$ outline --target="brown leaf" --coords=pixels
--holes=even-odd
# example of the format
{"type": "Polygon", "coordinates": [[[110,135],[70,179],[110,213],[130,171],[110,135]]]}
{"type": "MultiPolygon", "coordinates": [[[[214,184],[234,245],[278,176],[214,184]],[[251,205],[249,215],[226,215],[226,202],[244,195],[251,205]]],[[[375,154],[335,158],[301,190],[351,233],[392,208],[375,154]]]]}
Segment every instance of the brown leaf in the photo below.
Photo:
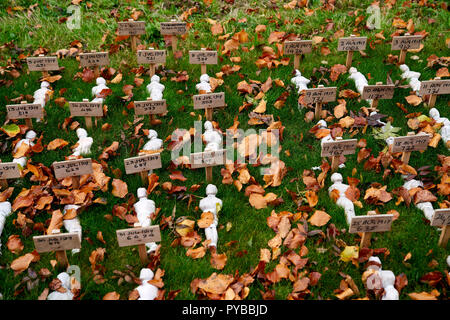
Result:
{"type": "Polygon", "coordinates": [[[110,292],[105,295],[102,300],[119,300],[120,298],[120,294],[115,291],[111,292],[110,292]]]}
{"type": "Polygon", "coordinates": [[[8,239],[7,243],[6,245],[9,251],[15,254],[19,254],[24,248],[24,246],[21,240],[19,235],[11,235],[8,239]]]}
{"type": "Polygon", "coordinates": [[[112,195],[116,196],[114,197],[124,198],[128,193],[128,188],[127,183],[119,179],[113,179],[112,186],[113,187],[112,191],[112,195]]]}
{"type": "Polygon", "coordinates": [[[311,224],[312,225],[320,227],[323,226],[328,223],[328,222],[331,218],[332,217],[325,212],[320,210],[316,210],[309,220],[308,220],[311,224]]]}
{"type": "Polygon", "coordinates": [[[227,261],[227,257],[225,253],[221,254],[213,253],[211,256],[210,262],[213,267],[218,270],[222,270],[225,266],[227,261]]]}
{"type": "Polygon", "coordinates": [[[213,213],[208,211],[209,212],[203,212],[200,219],[197,222],[197,226],[198,224],[199,228],[206,228],[210,226],[213,222],[214,221],[214,217],[213,213]]]}

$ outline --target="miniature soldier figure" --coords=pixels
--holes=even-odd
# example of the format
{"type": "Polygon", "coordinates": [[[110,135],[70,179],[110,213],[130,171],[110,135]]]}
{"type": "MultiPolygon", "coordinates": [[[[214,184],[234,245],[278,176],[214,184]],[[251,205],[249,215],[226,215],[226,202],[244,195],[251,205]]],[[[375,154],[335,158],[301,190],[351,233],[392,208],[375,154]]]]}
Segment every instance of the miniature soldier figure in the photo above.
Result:
{"type": "MultiPolygon", "coordinates": [[[[428,219],[430,222],[432,218],[434,213],[434,210],[432,205],[431,202],[420,202],[415,205],[418,209],[422,211],[427,219],[428,219]]],[[[404,183],[403,187],[408,191],[412,189],[420,187],[421,188],[425,187],[421,181],[414,179],[412,179],[404,183]]]]}
{"type": "Polygon", "coordinates": [[[411,72],[409,68],[406,64],[402,64],[399,68],[403,72],[401,76],[403,80],[404,79],[409,80],[409,84],[413,91],[415,91],[418,96],[420,96],[419,91],[421,86],[421,82],[418,80],[421,74],[422,73],[412,71],[411,72]]]}
{"type": "Polygon", "coordinates": [[[200,78],[200,84],[199,82],[196,86],[196,88],[199,92],[199,94],[211,93],[212,92],[210,82],[210,77],[206,74],[202,74],[200,78]]]}
{"type": "Polygon", "coordinates": [[[36,138],[36,134],[33,130],[29,130],[25,135],[25,139],[21,139],[15,146],[14,150],[13,151],[13,158],[14,156],[13,162],[18,164],[20,170],[23,170],[27,162],[27,158],[25,155],[31,147],[35,146],[33,142],[36,138]],[[20,150],[22,150],[25,152],[19,152],[19,154],[16,153],[20,150]]]}
{"type": "Polygon", "coordinates": [[[442,125],[439,132],[444,143],[447,148],[450,149],[450,120],[447,118],[441,118],[439,112],[436,108],[432,108],[429,113],[430,117],[435,120],[437,124],[442,124],[442,125]]]}
{"type": "MultiPolygon", "coordinates": [[[[78,216],[76,216],[72,219],[64,219],[63,222],[64,228],[70,233],[77,233],[81,242],[82,238],[82,228],[78,216]]],[[[71,204],[69,205],[65,205],[63,210],[63,214],[66,214],[67,211],[72,209],[76,211],[81,207],[78,205],[71,204]]],[[[72,249],[72,254],[80,253],[80,249],[72,249]]]]}
{"type": "Polygon", "coordinates": [[[366,272],[371,275],[367,276],[366,285],[368,289],[385,289],[381,300],[399,300],[399,295],[398,291],[394,288],[395,280],[395,276],[393,272],[389,270],[382,270],[381,260],[377,257],[373,256],[369,258],[369,265],[366,272]]]}
{"type": "Polygon", "coordinates": [[[296,74],[291,80],[291,84],[292,82],[296,87],[299,95],[302,91],[308,89],[307,86],[310,82],[310,80],[302,76],[301,72],[299,70],[295,70],[296,74]]]}
{"type": "Polygon", "coordinates": [[[207,197],[201,200],[199,206],[203,213],[206,212],[211,212],[214,217],[213,223],[209,227],[205,228],[205,233],[207,240],[210,240],[209,247],[212,252],[216,252],[218,237],[217,231],[218,219],[218,214],[222,207],[222,200],[221,200],[215,196],[218,191],[216,186],[212,184],[207,184],[206,191],[207,197]]]}
{"type": "Polygon", "coordinates": [[[91,101],[97,103],[99,102],[103,104],[103,98],[100,96],[102,91],[106,89],[110,89],[106,86],[106,81],[104,78],[100,77],[99,76],[96,80],[96,84],[98,84],[92,88],[92,95],[96,97],[91,101]]]}
{"type": "Polygon", "coordinates": [[[5,202],[0,202],[0,257],[1,255],[1,245],[2,247],[1,239],[1,235],[3,231],[5,223],[7,217],[11,215],[12,211],[11,203],[8,201],[3,201],[5,202]]]}
{"type": "Polygon", "coordinates": [[[222,137],[221,135],[218,131],[214,130],[212,123],[210,121],[206,121],[204,124],[205,133],[203,134],[203,138],[204,140],[207,144],[204,151],[215,151],[219,150],[222,146],[222,137]]]}
{"type": "Polygon", "coordinates": [[[163,92],[165,88],[165,86],[164,85],[160,83],[160,77],[157,75],[153,75],[151,78],[151,83],[146,87],[147,91],[150,95],[151,100],[157,101],[163,99],[163,92]]]}
{"type": "Polygon", "coordinates": [[[153,279],[154,275],[154,274],[151,269],[147,268],[143,268],[140,272],[140,277],[139,277],[142,283],[135,289],[139,292],[140,298],[139,296],[138,300],[154,300],[157,296],[158,292],[158,288],[152,284],[148,283],[148,281],[153,279]]]}
{"type": "MultiPolygon", "coordinates": [[[[155,211],[155,203],[153,200],[147,199],[147,192],[145,188],[138,188],[137,194],[139,201],[134,204],[134,210],[136,211],[139,222],[138,224],[135,224],[135,226],[148,227],[152,225],[151,216],[155,211]]],[[[148,249],[147,253],[157,250],[157,245],[155,242],[151,242],[145,244],[148,249]]]]}
{"type": "Polygon", "coordinates": [[[71,290],[71,282],[69,274],[65,272],[61,272],[63,273],[58,274],[57,279],[61,280],[62,285],[62,289],[63,287],[66,291],[64,292],[54,291],[48,295],[47,300],[73,300],[74,295],[71,290]]]}
{"type": "Polygon", "coordinates": [[[331,181],[333,182],[333,185],[329,187],[328,191],[330,196],[333,190],[339,190],[339,198],[337,199],[336,204],[344,209],[346,216],[347,222],[350,226],[352,218],[355,217],[354,203],[350,199],[346,197],[345,193],[350,186],[342,183],[343,179],[342,175],[338,173],[333,173],[331,177],[331,181]]]}
{"type": "Polygon", "coordinates": [[[82,156],[89,155],[91,152],[91,147],[93,143],[93,139],[92,137],[88,137],[88,134],[86,130],[82,128],[77,128],[76,133],[79,139],[77,142],[76,146],[73,150],[73,155],[76,156],[82,156]]]}

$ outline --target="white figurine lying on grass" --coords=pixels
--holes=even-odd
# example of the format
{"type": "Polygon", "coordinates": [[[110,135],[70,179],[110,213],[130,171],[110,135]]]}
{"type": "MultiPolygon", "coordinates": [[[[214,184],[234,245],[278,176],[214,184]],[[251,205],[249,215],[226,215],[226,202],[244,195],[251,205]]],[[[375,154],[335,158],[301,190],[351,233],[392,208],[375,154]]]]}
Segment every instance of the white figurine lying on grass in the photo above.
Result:
{"type": "Polygon", "coordinates": [[[88,134],[86,130],[82,128],[77,128],[76,133],[79,139],[77,142],[77,146],[73,149],[73,155],[76,156],[85,156],[90,154],[91,152],[91,147],[93,143],[93,139],[92,137],[88,137],[88,134]]]}
{"type": "Polygon", "coordinates": [[[405,64],[403,64],[399,67],[402,72],[401,76],[403,80],[404,79],[408,80],[408,83],[412,90],[415,91],[416,95],[420,96],[419,93],[421,83],[419,80],[420,75],[421,77],[421,73],[412,71],[410,71],[409,67],[405,64]]]}
{"type": "Polygon", "coordinates": [[[3,201],[5,202],[0,202],[0,257],[2,253],[1,250],[2,245],[1,240],[1,236],[4,228],[5,222],[7,217],[11,215],[12,211],[11,203],[8,201],[3,201]]]}
{"type": "Polygon", "coordinates": [[[54,291],[50,293],[47,297],[47,300],[73,300],[74,295],[71,290],[71,280],[69,274],[65,272],[61,272],[63,273],[58,274],[57,278],[61,281],[62,285],[61,287],[65,289],[65,292],[54,291]]]}
{"type": "Polygon", "coordinates": [[[328,190],[329,195],[331,195],[334,189],[335,190],[339,191],[339,197],[336,202],[339,207],[343,208],[346,216],[346,220],[349,226],[353,217],[355,217],[355,211],[353,202],[348,198],[346,197],[345,193],[350,186],[343,183],[343,176],[339,173],[332,173],[331,180],[334,184],[330,186],[328,190]]]}
{"type": "MultiPolygon", "coordinates": [[[[63,222],[64,228],[70,233],[76,233],[79,235],[80,241],[81,243],[82,237],[82,228],[78,216],[76,216],[72,219],[64,219],[63,222]]],[[[70,204],[64,206],[63,213],[65,215],[67,211],[72,209],[73,210],[77,211],[80,207],[79,205],[70,204]]],[[[72,249],[72,254],[80,253],[80,249],[72,249]]]]}
{"type": "Polygon", "coordinates": [[[139,296],[138,300],[154,300],[157,296],[158,292],[158,288],[157,287],[153,285],[148,283],[148,281],[153,279],[154,275],[153,271],[152,270],[147,268],[143,268],[140,272],[140,277],[139,277],[142,282],[136,289],[139,293],[140,297],[139,296]]]}
{"type": "Polygon", "coordinates": [[[101,92],[106,89],[110,89],[106,86],[106,81],[104,78],[100,77],[99,76],[96,80],[96,84],[98,84],[92,88],[92,94],[95,98],[91,101],[96,103],[100,102],[102,105],[104,100],[101,96],[101,92]]]}
{"type": "MultiPolygon", "coordinates": [[[[147,192],[145,188],[138,188],[137,192],[138,200],[134,205],[134,209],[137,215],[139,222],[136,226],[147,227],[152,225],[151,215],[154,213],[156,209],[154,201],[147,198],[147,192]]],[[[147,253],[157,250],[157,245],[155,242],[151,242],[145,244],[147,248],[147,253]]]]}
{"type": "Polygon", "coordinates": [[[430,117],[435,120],[437,124],[442,124],[442,125],[439,132],[443,141],[445,146],[449,149],[450,149],[450,121],[448,118],[444,118],[440,117],[440,113],[439,112],[436,108],[432,108],[429,112],[430,117]]]}
{"type": "MultiPolygon", "coordinates": [[[[16,144],[14,149],[13,151],[13,155],[15,155],[19,150],[20,149],[29,149],[34,146],[34,141],[36,137],[36,133],[32,130],[29,130],[26,134],[24,139],[22,139],[16,144]]],[[[21,157],[14,156],[13,162],[18,164],[19,165],[19,169],[22,170],[25,168],[28,158],[25,156],[19,156],[21,157]]]]}
{"type": "Polygon", "coordinates": [[[377,257],[373,256],[369,258],[369,265],[366,272],[370,273],[376,271],[368,276],[366,280],[366,286],[369,290],[376,289],[384,289],[384,292],[382,296],[382,300],[399,300],[399,295],[398,291],[394,288],[395,280],[395,276],[393,272],[389,270],[382,270],[382,265],[380,259],[377,257]]]}
{"type": "Polygon", "coordinates": [[[207,212],[211,212],[213,214],[214,218],[213,222],[209,227],[205,228],[205,233],[207,240],[210,240],[209,247],[214,253],[217,247],[218,237],[217,231],[218,219],[218,214],[222,207],[222,200],[216,197],[218,191],[216,186],[210,183],[206,188],[207,197],[202,199],[199,204],[199,208],[201,209],[203,213],[207,212]]]}

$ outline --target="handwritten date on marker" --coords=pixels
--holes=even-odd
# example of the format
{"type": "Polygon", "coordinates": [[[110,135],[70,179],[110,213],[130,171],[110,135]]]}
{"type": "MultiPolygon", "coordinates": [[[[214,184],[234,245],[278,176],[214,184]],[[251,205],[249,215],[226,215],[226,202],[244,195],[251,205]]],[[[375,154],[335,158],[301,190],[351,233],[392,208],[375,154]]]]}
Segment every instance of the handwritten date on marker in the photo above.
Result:
{"type": "Polygon", "coordinates": [[[216,166],[225,164],[226,160],[226,149],[222,149],[222,150],[202,152],[200,153],[192,153],[190,156],[190,161],[191,167],[192,169],[208,167],[216,166]]]}
{"type": "Polygon", "coordinates": [[[136,101],[134,102],[135,112],[136,115],[159,114],[166,113],[167,109],[166,100],[162,99],[164,100],[156,100],[136,101]]]}
{"type": "Polygon", "coordinates": [[[51,56],[47,57],[28,57],[26,61],[27,61],[27,64],[30,71],[50,71],[59,70],[58,60],[56,56],[51,56]]]}
{"type": "Polygon", "coordinates": [[[182,35],[186,33],[187,31],[187,26],[186,22],[162,22],[160,31],[161,35],[182,35]]]}
{"type": "Polygon", "coordinates": [[[285,55],[295,55],[300,54],[311,53],[312,51],[312,40],[296,40],[294,41],[285,41],[283,50],[285,55]]]}
{"type": "Polygon", "coordinates": [[[413,36],[409,35],[411,36],[394,36],[392,41],[391,50],[402,50],[415,49],[419,49],[421,43],[422,37],[421,35],[413,36]]]}
{"type": "Polygon", "coordinates": [[[82,53],[79,55],[80,59],[80,66],[83,67],[103,66],[111,64],[110,63],[109,56],[109,52],[95,52],[93,53],[82,53]]]}
{"type": "Polygon", "coordinates": [[[39,236],[34,236],[33,239],[37,252],[41,253],[55,251],[62,251],[74,249],[81,249],[81,244],[79,236],[77,233],[61,233],[59,234],[39,236]]]}
{"type": "Polygon", "coordinates": [[[161,158],[160,153],[154,154],[146,155],[135,157],[124,159],[125,168],[126,174],[131,174],[149,170],[158,169],[162,167],[161,158]]]}
{"type": "Polygon", "coordinates": [[[118,25],[118,34],[119,36],[130,35],[140,35],[145,34],[145,21],[126,21],[124,22],[119,22],[118,25]]]}
{"type": "Polygon", "coordinates": [[[440,227],[450,225],[450,210],[449,208],[445,208],[443,209],[436,209],[432,218],[430,225],[436,227],[440,227]]]}
{"type": "Polygon", "coordinates": [[[437,95],[446,94],[450,94],[450,80],[431,80],[427,81],[423,81],[421,82],[421,86],[419,92],[420,95],[427,95],[432,94],[437,95]]]}
{"type": "Polygon", "coordinates": [[[346,140],[339,140],[327,142],[322,143],[321,148],[322,146],[321,153],[321,157],[337,157],[335,156],[354,154],[356,149],[357,141],[357,139],[350,139],[346,140]]]}
{"type": "Polygon", "coordinates": [[[39,119],[44,117],[43,110],[43,109],[40,104],[31,104],[28,103],[24,104],[6,105],[8,119],[20,119],[39,118],[39,119]]]}
{"type": "Polygon", "coordinates": [[[189,63],[192,64],[217,64],[218,56],[217,51],[197,50],[193,50],[189,51],[189,63]]]}
{"type": "Polygon", "coordinates": [[[340,38],[338,44],[338,51],[359,51],[364,50],[366,49],[367,41],[367,37],[347,37],[345,38],[340,38]]]}
{"type": "Polygon", "coordinates": [[[157,242],[161,241],[161,237],[160,230],[159,226],[151,226],[147,227],[141,227],[125,229],[117,230],[116,233],[119,247],[131,246],[143,244],[150,242],[157,242]]]}
{"type": "Polygon", "coordinates": [[[17,163],[11,162],[1,163],[0,161],[0,179],[9,179],[20,178],[21,176],[17,163]]]}
{"type": "Polygon", "coordinates": [[[320,88],[314,88],[305,90],[305,97],[304,99],[305,103],[309,104],[316,103],[322,103],[331,102],[336,100],[336,92],[337,88],[335,87],[324,87],[320,88]]]}
{"type": "Polygon", "coordinates": [[[216,108],[224,107],[226,105],[225,102],[225,95],[224,91],[219,93],[215,93],[205,94],[195,95],[193,96],[194,108],[195,110],[199,109],[216,108]]]}
{"type": "Polygon", "coordinates": [[[84,159],[68,160],[69,161],[54,162],[52,166],[53,166],[54,171],[56,179],[61,179],[67,177],[82,176],[80,175],[90,174],[93,172],[92,163],[92,159],[88,158],[82,158],[84,159]]]}
{"type": "Polygon", "coordinates": [[[374,100],[383,99],[392,99],[394,94],[395,86],[393,85],[368,85],[363,87],[362,99],[370,99],[374,100]]]}
{"type": "Polygon", "coordinates": [[[80,116],[85,116],[102,117],[103,115],[103,110],[102,103],[98,102],[69,102],[69,106],[71,117],[80,116]]]}
{"type": "Polygon", "coordinates": [[[349,233],[368,232],[383,232],[390,231],[392,226],[393,216],[392,214],[383,214],[381,215],[374,215],[356,216],[352,218],[351,223],[349,229],[349,233]]]}
{"type": "Polygon", "coordinates": [[[166,50],[138,50],[137,53],[137,63],[140,64],[165,64],[166,62],[166,57],[167,55],[166,50]]]}
{"type": "Polygon", "coordinates": [[[426,150],[428,146],[429,142],[431,138],[428,134],[418,134],[418,135],[395,137],[394,138],[392,149],[392,152],[408,152],[426,150]]]}

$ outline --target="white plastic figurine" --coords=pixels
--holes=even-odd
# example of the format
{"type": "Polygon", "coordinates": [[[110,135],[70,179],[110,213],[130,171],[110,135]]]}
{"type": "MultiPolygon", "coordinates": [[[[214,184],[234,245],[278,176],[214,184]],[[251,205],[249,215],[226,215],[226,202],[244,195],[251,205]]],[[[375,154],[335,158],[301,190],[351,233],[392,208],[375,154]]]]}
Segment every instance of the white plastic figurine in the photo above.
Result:
{"type": "Polygon", "coordinates": [[[94,102],[99,102],[103,104],[103,101],[104,99],[100,97],[99,96],[104,89],[109,89],[106,85],[106,81],[104,78],[100,77],[99,76],[96,80],[96,84],[98,84],[92,88],[92,95],[96,97],[91,101],[94,102]]]}
{"type": "Polygon", "coordinates": [[[345,193],[349,187],[349,185],[344,184],[342,175],[338,173],[332,173],[331,180],[333,183],[328,190],[330,196],[333,190],[339,190],[339,197],[336,202],[336,204],[344,209],[346,217],[347,222],[350,226],[352,218],[355,217],[354,203],[350,199],[346,197],[345,193]]]}
{"type": "Polygon", "coordinates": [[[430,117],[435,120],[437,124],[442,124],[442,126],[439,132],[444,143],[447,148],[450,149],[450,120],[447,118],[441,118],[439,112],[436,108],[432,108],[429,113],[430,117]]]}
{"type": "Polygon", "coordinates": [[[162,100],[163,98],[163,92],[165,88],[165,86],[164,85],[160,83],[160,77],[157,75],[153,75],[151,78],[151,83],[146,87],[147,91],[150,95],[151,100],[162,100]]]}
{"type": "MultiPolygon", "coordinates": [[[[14,154],[18,151],[20,147],[24,144],[28,145],[29,147],[30,148],[34,146],[34,141],[36,137],[36,133],[32,130],[29,130],[26,134],[24,139],[21,139],[15,146],[13,153],[14,154]]],[[[27,158],[26,156],[22,156],[22,157],[15,158],[14,157],[13,162],[18,164],[20,169],[22,170],[25,166],[27,162],[27,158]]]]}
{"type": "Polygon", "coordinates": [[[409,81],[409,84],[413,91],[415,91],[418,96],[420,96],[419,93],[421,83],[419,80],[421,73],[412,71],[411,72],[409,68],[406,64],[402,64],[399,68],[403,72],[401,75],[402,79],[405,79],[409,81]]]}
{"type": "Polygon", "coordinates": [[[364,87],[368,85],[368,82],[364,75],[360,72],[354,67],[352,67],[349,70],[349,74],[351,75],[347,78],[354,80],[357,91],[362,95],[364,87]]]}
{"type": "Polygon", "coordinates": [[[142,150],[149,151],[154,151],[159,150],[161,149],[163,145],[163,141],[162,140],[158,138],[158,133],[154,130],[150,129],[147,138],[150,140],[144,145],[142,150]]]}
{"type": "Polygon", "coordinates": [[[66,292],[62,293],[58,291],[54,291],[48,295],[47,300],[73,300],[74,295],[71,291],[71,282],[69,274],[65,272],[61,272],[63,273],[58,274],[57,278],[62,282],[62,288],[66,289],[66,292]]]}
{"type": "Polygon", "coordinates": [[[381,287],[385,290],[382,296],[382,300],[399,300],[399,295],[398,291],[394,288],[395,280],[395,276],[393,272],[389,270],[382,270],[380,258],[373,256],[371,256],[368,261],[370,262],[374,262],[377,264],[371,264],[366,270],[373,270],[377,271],[366,280],[374,282],[381,282],[381,287]]]}
{"type": "Polygon", "coordinates": [[[35,91],[33,96],[34,100],[33,103],[36,104],[40,104],[43,109],[50,96],[51,90],[48,88],[50,88],[50,84],[46,81],[43,81],[41,84],[41,88],[35,91]]]}
{"type": "MultiPolygon", "coordinates": [[[[155,203],[154,201],[147,198],[147,192],[145,188],[138,188],[137,194],[139,201],[134,204],[134,208],[136,212],[139,223],[135,223],[135,226],[147,227],[152,225],[151,216],[156,210],[155,203]]],[[[147,253],[157,250],[157,245],[154,241],[149,243],[146,243],[147,253]]]]}
{"type": "Polygon", "coordinates": [[[307,87],[307,86],[310,82],[310,80],[302,76],[301,72],[299,70],[295,70],[296,74],[291,80],[291,84],[292,82],[296,87],[299,95],[303,90],[309,89],[307,87]]]}
{"type": "Polygon", "coordinates": [[[196,86],[196,88],[199,92],[206,93],[210,93],[212,92],[210,82],[210,77],[206,74],[202,74],[200,78],[200,84],[199,82],[196,86]]]}
{"type": "Polygon", "coordinates": [[[154,300],[157,296],[158,292],[158,288],[157,287],[153,285],[148,283],[148,281],[153,279],[154,275],[154,274],[151,269],[146,268],[142,268],[140,272],[140,280],[142,281],[141,285],[136,288],[136,289],[139,293],[140,297],[139,296],[138,300],[154,300]]]}
{"type": "Polygon", "coordinates": [[[87,155],[91,153],[91,147],[93,143],[93,139],[92,137],[88,137],[88,134],[86,130],[82,128],[77,128],[76,133],[79,139],[77,142],[77,147],[73,149],[73,155],[76,156],[83,156],[87,155]]]}
{"type": "MultiPolygon", "coordinates": [[[[424,213],[425,216],[430,222],[434,213],[434,210],[432,205],[431,202],[421,202],[415,205],[415,206],[424,213]]],[[[412,179],[404,183],[403,187],[408,191],[412,189],[420,187],[421,188],[425,187],[421,181],[414,179],[412,179]]]]}
{"type": "Polygon", "coordinates": [[[10,214],[11,216],[12,210],[11,203],[7,201],[3,201],[5,202],[0,202],[0,257],[1,255],[1,245],[2,247],[1,240],[1,235],[3,231],[6,219],[10,214]]]}
{"type": "Polygon", "coordinates": [[[207,197],[201,200],[199,206],[203,213],[205,212],[209,212],[213,213],[214,218],[213,222],[209,227],[205,228],[205,233],[207,240],[210,240],[209,247],[217,248],[218,236],[217,232],[218,218],[218,213],[222,207],[222,200],[215,196],[218,191],[216,186],[212,184],[207,184],[206,191],[207,197]]]}
{"type": "MultiPolygon", "coordinates": [[[[64,219],[63,222],[64,228],[70,233],[77,233],[79,236],[81,242],[82,238],[82,228],[78,216],[74,216],[76,217],[72,219],[64,219]]],[[[73,209],[77,211],[80,207],[79,205],[69,204],[71,205],[65,205],[63,211],[63,215],[64,213],[65,215],[68,210],[73,209]]],[[[72,254],[80,253],[80,249],[72,249],[72,254]]]]}
{"type": "MultiPolygon", "coordinates": [[[[336,141],[332,138],[331,134],[331,130],[330,133],[326,136],[322,138],[321,139],[321,145],[326,142],[331,142],[336,141]]],[[[319,129],[328,129],[327,124],[325,120],[319,120],[317,124],[319,129]]],[[[322,170],[320,166],[315,166],[317,167],[312,167],[312,170],[322,170]]],[[[339,168],[345,168],[345,164],[343,163],[339,165],[339,168]]]]}
{"type": "Polygon", "coordinates": [[[206,146],[204,151],[215,151],[219,150],[222,146],[222,137],[220,133],[214,129],[212,124],[209,120],[204,123],[204,127],[205,131],[203,135],[203,138],[207,145],[206,146]]]}

